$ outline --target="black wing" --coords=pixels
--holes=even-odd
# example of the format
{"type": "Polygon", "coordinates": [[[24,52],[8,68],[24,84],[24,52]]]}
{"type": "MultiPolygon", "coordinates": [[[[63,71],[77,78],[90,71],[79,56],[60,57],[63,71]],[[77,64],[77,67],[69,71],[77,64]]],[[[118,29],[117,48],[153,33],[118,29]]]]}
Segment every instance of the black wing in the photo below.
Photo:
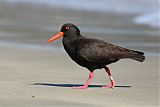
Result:
{"type": "Polygon", "coordinates": [[[84,37],[82,38],[78,41],[77,42],[77,55],[81,56],[82,57],[86,60],[90,62],[103,63],[105,63],[109,61],[113,62],[118,60],[122,58],[125,58],[125,54],[130,52],[130,50],[114,45],[107,43],[101,40],[85,38],[84,37]]]}

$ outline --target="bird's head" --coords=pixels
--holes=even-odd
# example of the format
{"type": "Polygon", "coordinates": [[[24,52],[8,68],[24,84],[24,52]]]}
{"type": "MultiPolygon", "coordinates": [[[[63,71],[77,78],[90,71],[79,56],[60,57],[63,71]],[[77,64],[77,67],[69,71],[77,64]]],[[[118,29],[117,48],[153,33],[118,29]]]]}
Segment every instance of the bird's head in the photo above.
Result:
{"type": "Polygon", "coordinates": [[[49,43],[63,36],[68,36],[75,35],[79,35],[80,33],[80,31],[77,26],[74,25],[70,23],[66,23],[68,24],[64,24],[61,28],[61,31],[56,35],[55,35],[50,39],[48,41],[49,43]]]}

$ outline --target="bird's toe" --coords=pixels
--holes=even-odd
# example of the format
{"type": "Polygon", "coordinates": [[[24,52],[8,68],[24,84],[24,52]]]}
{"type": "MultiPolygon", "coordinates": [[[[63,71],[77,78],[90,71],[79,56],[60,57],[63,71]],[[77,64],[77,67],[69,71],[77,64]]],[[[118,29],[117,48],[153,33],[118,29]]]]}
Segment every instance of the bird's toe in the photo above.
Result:
{"type": "Polygon", "coordinates": [[[71,88],[76,89],[86,89],[88,87],[86,86],[74,86],[71,88]]]}

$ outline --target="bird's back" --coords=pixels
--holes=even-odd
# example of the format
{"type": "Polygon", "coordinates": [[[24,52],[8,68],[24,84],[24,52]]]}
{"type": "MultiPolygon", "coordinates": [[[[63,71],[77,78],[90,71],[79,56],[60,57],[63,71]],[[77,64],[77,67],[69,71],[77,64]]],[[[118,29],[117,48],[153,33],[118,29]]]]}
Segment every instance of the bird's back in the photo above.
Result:
{"type": "Polygon", "coordinates": [[[73,41],[69,41],[68,43],[64,43],[64,47],[66,51],[72,59],[80,65],[88,68],[89,69],[99,69],[104,67],[109,64],[117,61],[121,59],[128,58],[129,58],[141,61],[142,60],[144,59],[144,56],[140,54],[141,52],[131,50],[114,45],[101,40],[88,38],[86,37],[81,36],[73,41]]]}
{"type": "Polygon", "coordinates": [[[113,61],[123,58],[125,53],[129,52],[129,50],[115,45],[110,44],[101,40],[96,39],[92,39],[84,37],[82,38],[78,41],[77,42],[77,53],[81,56],[85,58],[87,60],[91,62],[102,63],[108,62],[107,60],[115,62],[113,61]]]}
{"type": "MultiPolygon", "coordinates": [[[[129,49],[123,48],[119,46],[114,45],[101,40],[96,39],[92,39],[84,37],[80,38],[76,43],[77,43],[77,54],[84,58],[88,61],[93,63],[106,64],[106,65],[117,61],[121,59],[128,58],[135,59],[135,61],[138,55],[141,56],[139,57],[143,56],[143,53],[142,52],[134,51],[129,49]]],[[[142,59],[144,58],[140,59],[140,60],[144,60],[142,59]]]]}

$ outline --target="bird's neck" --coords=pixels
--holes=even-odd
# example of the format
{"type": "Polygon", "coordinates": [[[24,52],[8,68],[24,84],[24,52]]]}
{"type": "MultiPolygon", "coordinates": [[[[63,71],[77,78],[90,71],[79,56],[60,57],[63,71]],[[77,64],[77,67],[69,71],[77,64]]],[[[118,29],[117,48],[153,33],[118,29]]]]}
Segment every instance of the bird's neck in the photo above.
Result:
{"type": "Polygon", "coordinates": [[[65,33],[65,35],[63,37],[63,43],[68,43],[69,44],[77,40],[82,37],[80,33],[75,33],[71,32],[73,33],[65,33]]]}
{"type": "Polygon", "coordinates": [[[73,51],[76,51],[77,41],[82,37],[79,33],[78,35],[76,34],[77,35],[73,34],[69,34],[71,35],[64,35],[63,39],[62,43],[63,42],[64,49],[66,50],[69,55],[75,52],[73,51]]]}

